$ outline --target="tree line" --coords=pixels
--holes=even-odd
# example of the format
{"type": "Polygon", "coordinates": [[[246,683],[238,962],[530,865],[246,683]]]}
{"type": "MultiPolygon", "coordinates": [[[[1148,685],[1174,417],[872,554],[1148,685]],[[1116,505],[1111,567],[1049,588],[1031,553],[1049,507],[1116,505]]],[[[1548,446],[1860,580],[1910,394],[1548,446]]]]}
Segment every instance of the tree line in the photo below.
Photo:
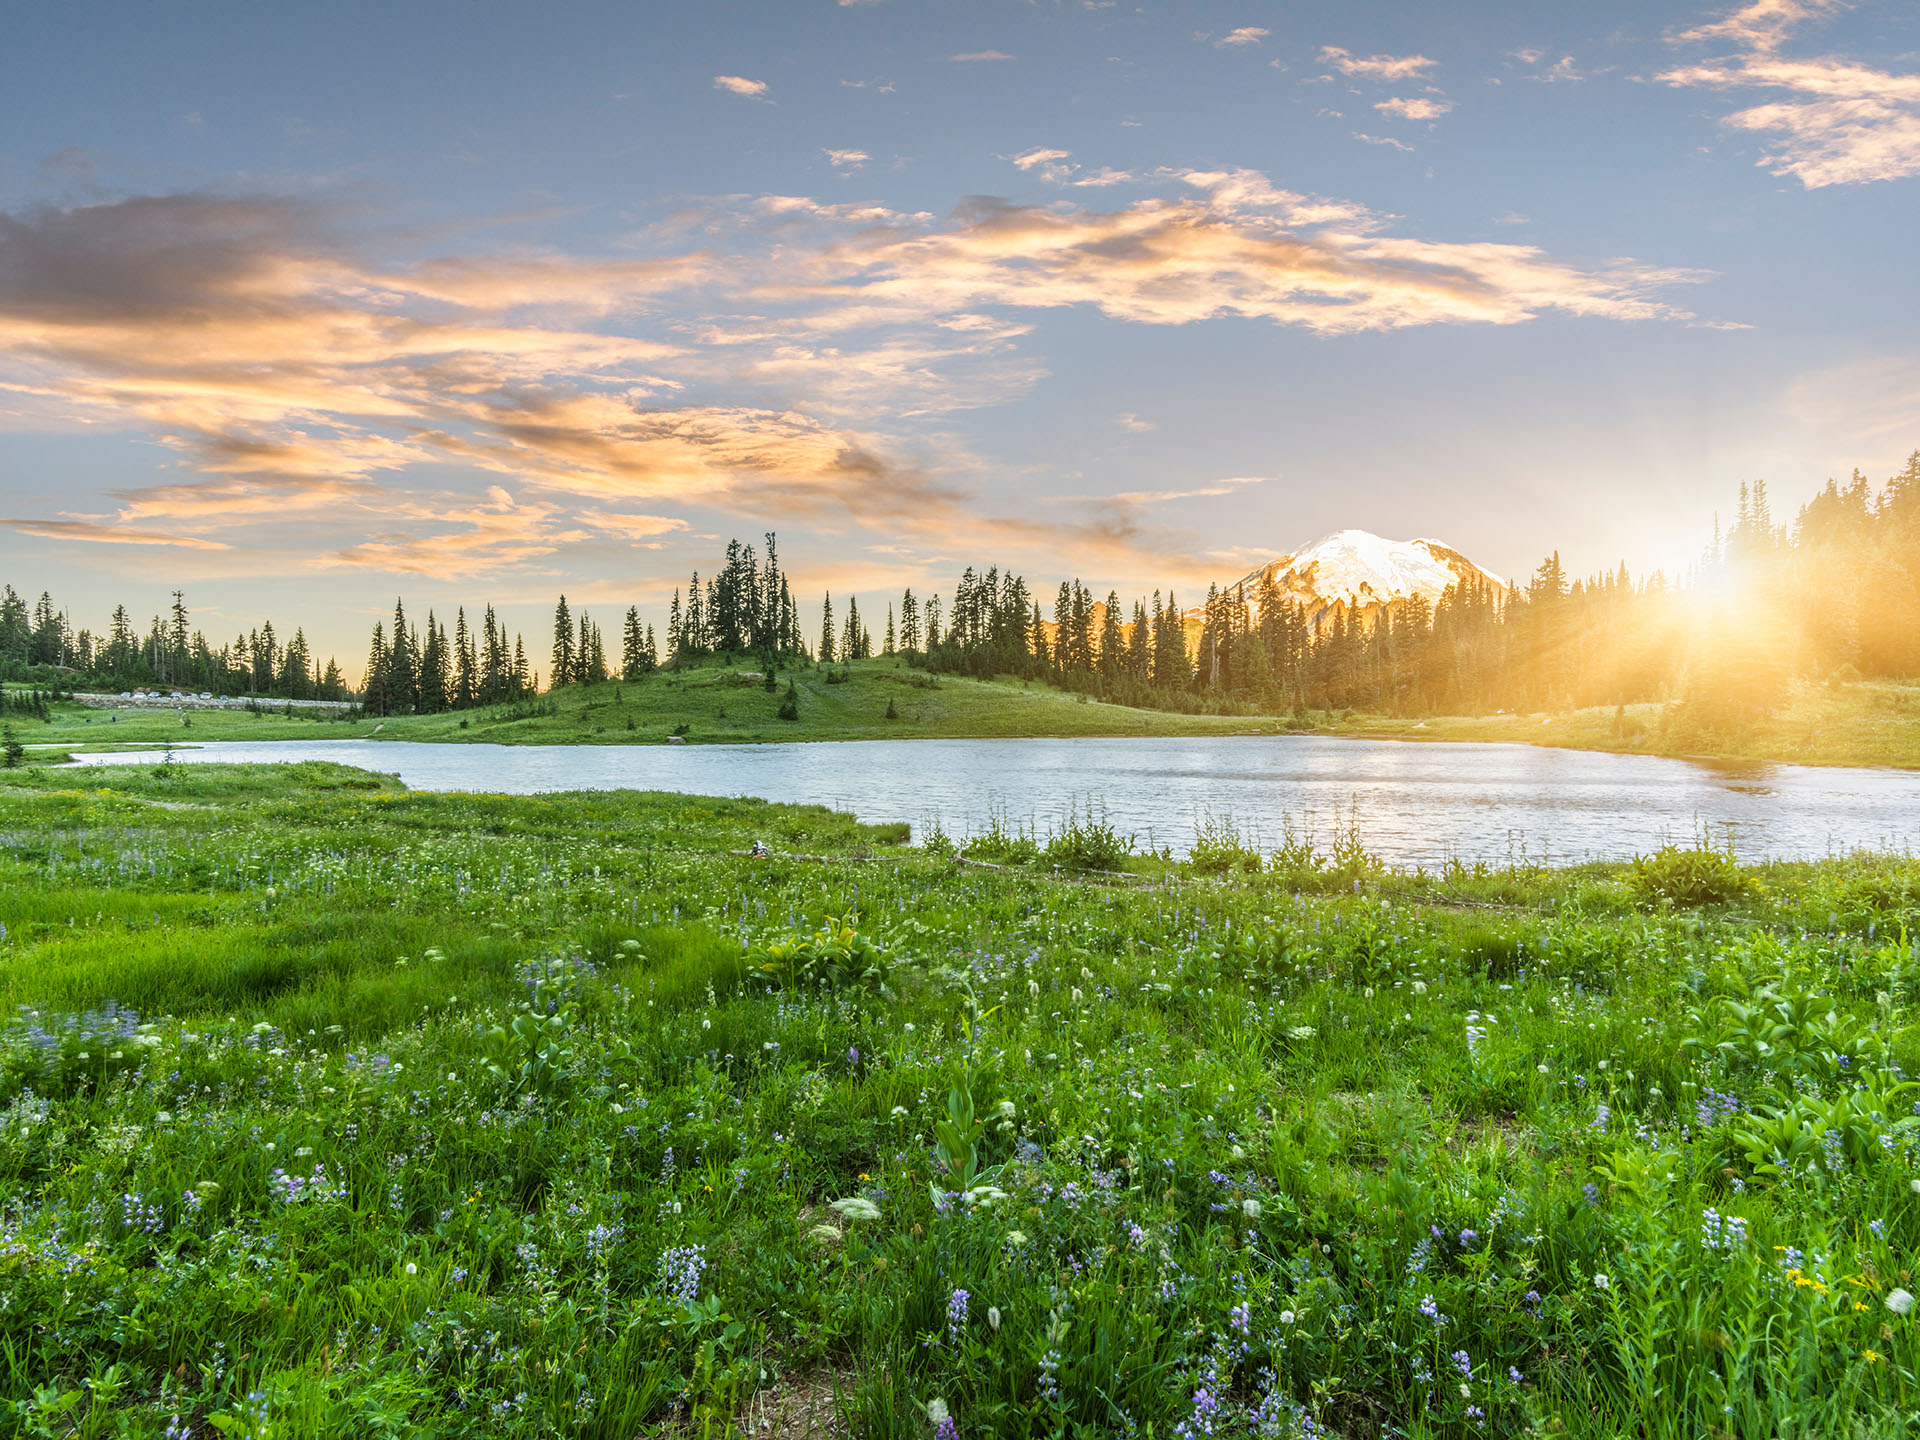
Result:
{"type": "MultiPolygon", "coordinates": [[[[716,658],[757,660],[765,670],[891,656],[933,672],[1039,679],[1120,703],[1216,713],[1357,709],[1407,714],[1567,708],[1666,699],[1705,726],[1737,720],[1769,708],[1789,678],[1920,677],[1920,450],[1878,490],[1857,470],[1845,484],[1830,480],[1787,524],[1775,523],[1765,483],[1742,487],[1733,521],[1687,577],[1632,576],[1625,566],[1582,578],[1568,576],[1556,551],[1514,587],[1462,579],[1433,602],[1419,595],[1365,608],[1336,602],[1309,610],[1262,571],[1248,584],[1210,588],[1201,604],[1185,611],[1170,589],[1124,603],[1113,589],[1102,599],[1080,579],[1061,581],[1048,607],[1019,573],[967,567],[948,599],[907,589],[887,607],[878,642],[854,595],[823,597],[817,641],[810,646],[772,533],[761,551],[732,540],[717,571],[672,592],[663,647],[634,605],[626,608],[615,658],[590,613],[557,600],[545,689],[627,680],[716,658]]],[[[376,622],[358,691],[350,688],[333,659],[319,666],[300,627],[283,643],[269,621],[217,647],[190,624],[182,593],[142,631],[120,605],[101,634],[75,629],[46,593],[30,609],[10,585],[0,595],[0,679],[36,678],[71,687],[173,687],[278,698],[357,700],[372,714],[428,713],[524,700],[544,688],[520,634],[510,635],[489,604],[472,627],[462,606],[450,630],[432,614],[414,623],[397,600],[390,621],[376,622]]]]}

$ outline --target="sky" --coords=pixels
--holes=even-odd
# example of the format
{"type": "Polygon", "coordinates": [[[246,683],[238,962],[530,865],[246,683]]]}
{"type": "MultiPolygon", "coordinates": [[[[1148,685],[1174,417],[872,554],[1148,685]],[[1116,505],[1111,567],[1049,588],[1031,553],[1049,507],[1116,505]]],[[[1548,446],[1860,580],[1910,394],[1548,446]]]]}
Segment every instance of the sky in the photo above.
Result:
{"type": "Polygon", "coordinates": [[[1903,0],[1759,0],[1744,6],[1046,0],[156,5],[7,6],[0,44],[0,578],[98,630],[116,601],[150,615],[176,587],[215,640],[271,618],[355,669],[377,613],[488,603],[535,636],[562,590],[612,632],[628,603],[660,625],[673,587],[771,529],[805,607],[827,586],[872,614],[904,586],[948,588],[967,564],[1017,569],[1043,594],[1071,575],[1103,592],[1201,591],[1341,527],[1446,540],[1498,574],[1526,575],[1553,549],[1571,571],[1685,569],[1745,481],[1766,480],[1781,520],[1829,476],[1885,479],[1920,442],[1920,9],[1903,0]]]}

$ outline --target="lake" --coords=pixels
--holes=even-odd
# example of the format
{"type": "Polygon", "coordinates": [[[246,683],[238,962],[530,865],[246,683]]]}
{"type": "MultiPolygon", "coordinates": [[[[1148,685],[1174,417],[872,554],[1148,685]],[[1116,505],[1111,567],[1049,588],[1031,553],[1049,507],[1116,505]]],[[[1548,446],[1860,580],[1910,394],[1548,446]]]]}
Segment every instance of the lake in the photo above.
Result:
{"type": "MultiPolygon", "coordinates": [[[[178,761],[270,762],[321,759],[396,775],[414,790],[528,794],[575,790],[642,789],[822,804],[874,821],[909,821],[919,838],[936,824],[958,839],[999,824],[1047,833],[1073,811],[1093,811],[1144,847],[1185,849],[1205,816],[1226,817],[1264,847],[1279,843],[1287,824],[1325,844],[1351,821],[1370,849],[1398,866],[1438,867],[1448,859],[1561,863],[1643,854],[1666,841],[1728,841],[1744,859],[1820,857],[1865,848],[1908,851],[1920,840],[1920,772],[1792,766],[1731,768],[1681,760],[1503,744],[1419,743],[1302,736],[866,741],[722,746],[509,746],[366,741],[217,742],[174,751],[178,761]]],[[[160,751],[83,757],[88,764],[152,764],[160,751]]]]}

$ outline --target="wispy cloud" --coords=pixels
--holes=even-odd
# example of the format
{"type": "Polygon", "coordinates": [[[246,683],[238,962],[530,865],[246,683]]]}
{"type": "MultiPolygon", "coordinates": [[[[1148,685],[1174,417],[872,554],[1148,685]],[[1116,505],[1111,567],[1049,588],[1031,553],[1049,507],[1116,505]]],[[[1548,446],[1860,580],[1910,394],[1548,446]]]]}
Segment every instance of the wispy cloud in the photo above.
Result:
{"type": "Polygon", "coordinates": [[[1133,181],[1138,178],[1134,172],[1104,167],[1090,172],[1071,161],[1071,152],[1059,149],[1036,148],[1010,158],[1012,163],[1018,168],[1049,184],[1059,184],[1082,188],[1102,188],[1133,181]]]}
{"type": "Polygon", "coordinates": [[[1415,77],[1437,65],[1436,61],[1420,55],[1398,57],[1386,55],[1357,56],[1340,47],[1324,46],[1320,52],[1320,60],[1346,76],[1385,81],[1402,80],[1415,77]]]}
{"type": "Polygon", "coordinates": [[[1212,43],[1218,48],[1245,47],[1257,46],[1272,33],[1268,29],[1256,26],[1242,26],[1234,29],[1225,34],[1213,39],[1212,43]]]}
{"type": "Polygon", "coordinates": [[[1382,223],[1359,208],[1276,190],[1257,172],[1184,172],[1195,199],[1153,199],[1110,212],[1022,206],[985,198],[968,203],[947,229],[919,235],[886,234],[835,244],[787,283],[762,290],[769,299],[810,300],[827,320],[839,306],[850,307],[868,322],[889,313],[899,320],[995,305],[1045,308],[1084,305],[1135,323],[1182,324],[1227,315],[1264,319],[1328,334],[1442,323],[1520,323],[1548,309],[1619,319],[1686,318],[1658,292],[1701,275],[1622,261],[1589,270],[1550,260],[1535,247],[1393,238],[1381,233],[1382,223]]]}
{"type": "Polygon", "coordinates": [[[1387,115],[1415,121],[1434,120],[1448,113],[1453,107],[1452,103],[1443,99],[1421,98],[1393,98],[1373,104],[1373,108],[1387,115]]]}
{"type": "Polygon", "coordinates": [[[1796,27],[1840,9],[1837,0],[1758,0],[1721,20],[1675,35],[1675,43],[1730,40],[1738,53],[1669,69],[1657,78],[1671,86],[1728,90],[1746,88],[1783,91],[1790,97],[1735,111],[1721,121],[1726,127],[1774,137],[1774,146],[1756,162],[1776,175],[1797,177],[1807,189],[1896,179],[1920,173],[1920,73],[1899,74],[1833,57],[1794,59],[1780,53],[1796,27]]]}
{"type": "Polygon", "coordinates": [[[763,98],[769,89],[767,82],[760,81],[738,76],[720,75],[713,77],[714,89],[749,98],[763,98]]]}
{"type": "Polygon", "coordinates": [[[1134,412],[1123,412],[1116,420],[1122,428],[1131,432],[1139,433],[1150,432],[1156,428],[1154,423],[1142,418],[1134,412]]]}
{"type": "Polygon", "coordinates": [[[981,51],[954,54],[948,57],[951,62],[962,63],[1013,61],[1016,57],[1010,54],[997,50],[990,49],[981,51]]]}
{"type": "Polygon", "coordinates": [[[487,502],[465,507],[438,508],[430,518],[432,531],[410,528],[386,531],[320,557],[323,568],[349,567],[444,578],[470,578],[515,568],[528,561],[553,554],[564,544],[587,538],[587,531],[558,522],[561,508],[552,504],[518,502],[503,489],[492,487],[487,502]]]}
{"type": "MultiPolygon", "coordinates": [[[[176,456],[177,477],[111,495],[112,514],[70,512],[17,522],[43,537],[222,550],[287,516],[338,535],[323,563],[423,573],[483,573],[530,567],[587,536],[652,540],[675,532],[674,506],[718,506],[759,518],[1057,545],[1067,531],[979,513],[957,481],[976,466],[949,433],[916,431],[916,419],[1007,399],[1046,374],[1022,344],[1037,311],[1081,306],[1130,324],[1181,325],[1234,316],[1331,334],[1442,324],[1516,324],[1550,311],[1622,320],[1687,319],[1665,293],[1698,275],[1622,260],[1591,267],[1555,260],[1534,247],[1407,238],[1362,205],[1282,190],[1257,171],[1162,170],[1128,177],[1156,193],[1110,209],[972,199],[948,219],[794,196],[732,197],[709,208],[698,228],[710,249],[649,259],[510,253],[381,259],[389,244],[326,207],[275,197],[156,196],[0,217],[0,381],[77,417],[142,429],[176,456]],[[465,473],[498,487],[483,499],[411,488],[465,473]]],[[[1108,513],[1071,537],[1114,555],[1140,538],[1131,520],[1108,513]]],[[[1029,174],[1063,166],[1064,185],[1104,184],[1055,149],[1014,157],[1029,174]]]]}
{"type": "Polygon", "coordinates": [[[95,521],[72,519],[28,519],[16,518],[5,521],[9,526],[25,534],[52,539],[146,546],[170,546],[206,550],[223,550],[231,548],[226,544],[198,537],[169,534],[95,521]]]}
{"type": "Polygon", "coordinates": [[[835,169],[843,173],[851,173],[860,169],[870,161],[871,157],[867,151],[856,149],[830,149],[823,152],[835,169]]]}
{"type": "Polygon", "coordinates": [[[1211,498],[1232,494],[1246,487],[1266,483],[1269,477],[1259,476],[1233,476],[1190,488],[1147,491],[1120,492],[1104,498],[1125,504],[1138,505],[1169,503],[1198,498],[1211,498]]]}
{"type": "Polygon", "coordinates": [[[1414,147],[1394,137],[1378,136],[1363,132],[1356,131],[1352,133],[1355,139],[1372,145],[1392,148],[1411,153],[1414,147]]]}
{"type": "Polygon", "coordinates": [[[1731,41],[1738,49],[1754,52],[1769,53],[1777,49],[1799,25],[1845,8],[1845,0],[1754,0],[1754,2],[1733,11],[1721,19],[1680,32],[1673,37],[1675,43],[1697,43],[1721,40],[1731,41]]]}

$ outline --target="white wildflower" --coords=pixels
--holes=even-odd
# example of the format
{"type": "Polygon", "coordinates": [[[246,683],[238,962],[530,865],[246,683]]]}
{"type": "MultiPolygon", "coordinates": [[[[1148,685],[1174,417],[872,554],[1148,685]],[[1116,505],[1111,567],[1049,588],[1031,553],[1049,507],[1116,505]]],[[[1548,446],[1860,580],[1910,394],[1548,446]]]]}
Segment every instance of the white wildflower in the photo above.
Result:
{"type": "Polygon", "coordinates": [[[881,1210],[874,1202],[864,1197],[856,1196],[839,1199],[830,1203],[829,1208],[838,1212],[850,1221],[873,1221],[881,1218],[881,1210]]]}
{"type": "Polygon", "coordinates": [[[1911,1311],[1915,1303],[1915,1296],[1903,1288],[1895,1288],[1885,1298],[1886,1307],[1897,1315],[1906,1315],[1911,1311]]]}

